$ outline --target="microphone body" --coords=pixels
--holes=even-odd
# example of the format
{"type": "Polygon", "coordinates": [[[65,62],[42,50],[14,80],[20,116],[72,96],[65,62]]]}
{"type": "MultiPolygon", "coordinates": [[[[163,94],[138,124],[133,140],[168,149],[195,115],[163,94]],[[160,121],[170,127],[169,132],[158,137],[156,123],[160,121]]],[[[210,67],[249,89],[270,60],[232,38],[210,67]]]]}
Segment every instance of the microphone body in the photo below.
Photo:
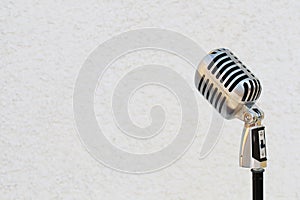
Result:
{"type": "Polygon", "coordinates": [[[261,168],[266,167],[267,162],[266,151],[265,127],[261,125],[261,122],[264,117],[264,113],[255,104],[262,91],[261,83],[251,71],[228,49],[221,48],[212,51],[202,59],[197,69],[195,76],[195,85],[198,90],[205,98],[224,118],[229,119],[237,118],[245,122],[242,137],[240,149],[240,157],[239,162],[241,167],[252,168],[261,168]]]}
{"type": "Polygon", "coordinates": [[[237,118],[239,113],[245,105],[247,108],[251,108],[259,97],[261,93],[262,89],[260,82],[254,75],[230,50],[222,48],[222,49],[213,50],[203,58],[198,67],[195,77],[195,85],[199,91],[222,116],[227,119],[237,118]]]}

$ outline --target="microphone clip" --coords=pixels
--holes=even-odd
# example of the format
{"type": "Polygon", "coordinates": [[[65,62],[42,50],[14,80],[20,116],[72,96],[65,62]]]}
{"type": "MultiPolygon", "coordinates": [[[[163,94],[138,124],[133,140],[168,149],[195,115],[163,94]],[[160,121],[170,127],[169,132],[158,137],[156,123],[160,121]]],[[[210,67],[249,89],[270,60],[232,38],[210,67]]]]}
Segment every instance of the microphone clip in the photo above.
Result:
{"type": "Polygon", "coordinates": [[[256,107],[248,108],[246,112],[243,112],[243,121],[245,122],[243,131],[242,136],[240,148],[240,156],[239,163],[240,167],[249,168],[265,168],[267,165],[266,139],[265,136],[265,127],[261,123],[262,119],[264,118],[264,114],[259,108],[255,106],[256,107]]]}

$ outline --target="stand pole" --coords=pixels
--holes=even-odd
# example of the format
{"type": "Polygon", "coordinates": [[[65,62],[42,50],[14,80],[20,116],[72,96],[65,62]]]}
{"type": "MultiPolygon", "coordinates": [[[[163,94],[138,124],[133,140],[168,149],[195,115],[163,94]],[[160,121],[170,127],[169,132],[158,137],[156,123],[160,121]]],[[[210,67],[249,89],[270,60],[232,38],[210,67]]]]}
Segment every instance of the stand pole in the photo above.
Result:
{"type": "Polygon", "coordinates": [[[260,168],[256,169],[251,169],[252,175],[252,180],[253,200],[263,200],[263,175],[264,169],[260,168]]]}

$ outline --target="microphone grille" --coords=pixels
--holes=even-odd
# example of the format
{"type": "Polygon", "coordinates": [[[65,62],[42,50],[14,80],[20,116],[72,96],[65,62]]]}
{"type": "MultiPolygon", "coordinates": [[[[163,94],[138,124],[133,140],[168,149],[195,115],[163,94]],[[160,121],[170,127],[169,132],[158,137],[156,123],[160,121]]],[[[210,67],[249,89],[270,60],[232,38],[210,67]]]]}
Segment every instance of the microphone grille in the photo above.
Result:
{"type": "Polygon", "coordinates": [[[220,48],[212,51],[202,60],[198,68],[195,79],[195,83],[197,88],[208,101],[217,109],[219,113],[226,115],[229,113],[233,113],[236,109],[242,105],[246,105],[251,107],[259,97],[261,93],[262,89],[260,81],[256,77],[230,50],[224,48],[220,48]]]}

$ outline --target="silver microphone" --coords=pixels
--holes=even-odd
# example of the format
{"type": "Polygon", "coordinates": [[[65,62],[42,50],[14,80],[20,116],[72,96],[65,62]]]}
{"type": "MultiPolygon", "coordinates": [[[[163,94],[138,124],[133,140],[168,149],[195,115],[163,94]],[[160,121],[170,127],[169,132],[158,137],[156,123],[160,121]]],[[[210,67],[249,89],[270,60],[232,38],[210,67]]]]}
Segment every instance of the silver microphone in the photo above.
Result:
{"type": "Polygon", "coordinates": [[[257,168],[266,167],[266,152],[264,128],[261,124],[264,114],[255,104],[262,91],[262,87],[260,82],[252,72],[229,50],[224,48],[220,48],[212,51],[201,60],[195,75],[195,85],[198,90],[209,102],[224,118],[229,119],[237,118],[245,122],[240,151],[240,166],[250,168],[257,168]]]}

